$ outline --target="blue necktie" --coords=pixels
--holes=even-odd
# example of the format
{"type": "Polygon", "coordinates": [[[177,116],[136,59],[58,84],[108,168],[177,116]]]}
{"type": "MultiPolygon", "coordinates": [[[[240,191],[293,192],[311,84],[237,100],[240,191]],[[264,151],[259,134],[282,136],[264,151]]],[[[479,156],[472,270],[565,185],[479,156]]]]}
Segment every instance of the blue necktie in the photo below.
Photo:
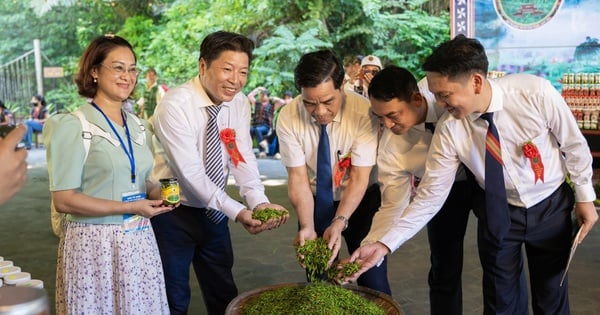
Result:
{"type": "Polygon", "coordinates": [[[486,138],[485,171],[485,197],[486,209],[485,213],[486,217],[485,223],[492,237],[497,241],[501,241],[509,230],[510,224],[509,212],[503,172],[503,165],[500,142],[498,132],[493,121],[493,112],[482,114],[480,117],[489,123],[486,138]]]}
{"type": "MultiPolygon", "coordinates": [[[[225,188],[225,180],[222,159],[222,153],[217,122],[217,116],[220,110],[221,106],[208,106],[206,109],[209,118],[207,122],[206,132],[205,165],[207,175],[212,182],[222,190],[225,188]]],[[[208,208],[205,214],[216,224],[222,221],[226,217],[224,213],[216,209],[208,208]]]]}
{"type": "Polygon", "coordinates": [[[317,155],[317,161],[315,211],[315,228],[318,235],[321,235],[329,225],[335,213],[333,195],[331,158],[329,140],[325,125],[321,125],[321,132],[319,140],[317,155]]]}

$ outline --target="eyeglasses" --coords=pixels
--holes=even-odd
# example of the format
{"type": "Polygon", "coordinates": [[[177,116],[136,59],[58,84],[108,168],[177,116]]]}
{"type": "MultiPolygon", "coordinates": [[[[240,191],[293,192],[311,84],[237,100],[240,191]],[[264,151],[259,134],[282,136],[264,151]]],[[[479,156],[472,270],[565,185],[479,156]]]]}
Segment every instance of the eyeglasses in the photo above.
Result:
{"type": "Polygon", "coordinates": [[[373,76],[377,74],[380,71],[378,70],[363,70],[364,75],[365,74],[369,73],[373,75],[373,76]]]}
{"type": "Polygon", "coordinates": [[[115,64],[108,66],[104,64],[100,64],[103,66],[109,69],[115,73],[119,75],[121,75],[125,73],[127,73],[136,77],[141,73],[141,71],[138,67],[134,66],[127,69],[122,65],[118,64],[115,64]]]}

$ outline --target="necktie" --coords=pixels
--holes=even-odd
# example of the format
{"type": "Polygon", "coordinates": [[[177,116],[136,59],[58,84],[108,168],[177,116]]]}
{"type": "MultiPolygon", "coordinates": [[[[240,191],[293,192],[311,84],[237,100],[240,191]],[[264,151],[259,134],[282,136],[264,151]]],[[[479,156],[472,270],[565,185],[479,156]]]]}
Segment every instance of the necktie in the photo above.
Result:
{"type": "Polygon", "coordinates": [[[425,126],[424,124],[425,129],[430,131],[433,134],[435,131],[435,124],[431,122],[425,122],[425,126]]]}
{"type": "MultiPolygon", "coordinates": [[[[223,169],[221,144],[219,137],[219,132],[217,122],[217,116],[220,110],[221,106],[208,106],[206,108],[209,118],[207,122],[206,133],[206,145],[205,149],[206,173],[211,181],[223,191],[225,187],[225,179],[223,169]]],[[[206,212],[206,215],[216,224],[222,221],[226,216],[219,210],[209,208],[206,212]]]]}
{"type": "Polygon", "coordinates": [[[319,140],[317,155],[317,171],[315,207],[315,226],[317,234],[321,235],[329,224],[335,213],[334,206],[332,182],[332,172],[329,139],[326,128],[326,125],[321,125],[321,132],[319,140]]]}
{"type": "Polygon", "coordinates": [[[489,123],[486,138],[485,169],[485,194],[486,212],[485,210],[487,228],[493,238],[500,242],[504,238],[510,227],[510,220],[503,171],[503,166],[500,142],[498,132],[493,121],[493,113],[483,113],[480,117],[489,123]]]}

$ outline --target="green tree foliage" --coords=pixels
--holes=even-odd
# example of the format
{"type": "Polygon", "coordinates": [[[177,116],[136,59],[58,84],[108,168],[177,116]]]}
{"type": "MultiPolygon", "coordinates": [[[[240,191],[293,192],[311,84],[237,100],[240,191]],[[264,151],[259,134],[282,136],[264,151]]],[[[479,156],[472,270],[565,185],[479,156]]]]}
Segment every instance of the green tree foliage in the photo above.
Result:
{"type": "Polygon", "coordinates": [[[333,45],[329,42],[323,41],[317,38],[318,33],[318,29],[312,28],[297,36],[286,26],[282,25],[277,27],[272,35],[264,40],[261,45],[254,52],[256,57],[253,66],[252,74],[248,83],[248,87],[263,86],[276,91],[281,95],[286,91],[296,91],[293,84],[294,78],[293,72],[295,65],[302,55],[309,52],[321,49],[332,48],[333,45]]]}
{"type": "MultiPolygon", "coordinates": [[[[79,97],[71,91],[77,91],[72,82],[72,76],[76,68],[78,60],[84,48],[92,38],[106,32],[116,32],[121,28],[124,21],[117,16],[112,7],[101,2],[82,4],[82,1],[73,4],[66,1],[33,1],[0,1],[0,37],[3,43],[0,47],[0,65],[10,61],[33,49],[33,39],[39,39],[43,56],[43,66],[60,66],[64,68],[65,78],[44,80],[44,85],[45,96],[51,108],[64,107],[70,104],[81,103],[79,97]],[[64,95],[75,95],[74,97],[61,97],[64,95]]],[[[29,103],[29,97],[21,102],[29,103]]],[[[36,90],[31,90],[32,95],[36,90]]]]}
{"type": "MultiPolygon", "coordinates": [[[[90,40],[101,34],[114,33],[127,38],[135,48],[139,64],[144,70],[152,66],[158,71],[161,82],[171,86],[181,84],[198,73],[199,45],[203,37],[216,30],[234,31],[250,36],[257,45],[251,70],[247,90],[262,84],[277,96],[288,90],[296,91],[293,85],[293,69],[300,56],[307,52],[325,48],[334,50],[339,56],[376,54],[386,64],[394,64],[405,67],[419,77],[423,75],[419,68],[426,56],[441,42],[449,38],[449,24],[448,3],[444,0],[321,0],[299,1],[256,0],[46,0],[24,0],[20,1],[1,1],[0,6],[0,34],[4,43],[0,47],[0,61],[5,62],[31,49],[33,38],[41,38],[43,51],[53,65],[64,66],[67,77],[63,83],[55,84],[64,96],[72,95],[71,79],[81,53],[90,40]]],[[[69,102],[69,97],[60,97],[61,102],[69,102]]],[[[143,74],[138,80],[141,86],[145,80],[143,74]]]]}
{"type": "Polygon", "coordinates": [[[383,1],[363,0],[363,11],[370,21],[378,21],[371,26],[371,41],[374,49],[373,54],[379,56],[384,64],[391,63],[409,69],[419,77],[425,75],[419,68],[425,59],[439,43],[449,39],[449,12],[443,12],[436,16],[430,16],[428,12],[420,9],[427,0],[399,1],[383,1]]]}

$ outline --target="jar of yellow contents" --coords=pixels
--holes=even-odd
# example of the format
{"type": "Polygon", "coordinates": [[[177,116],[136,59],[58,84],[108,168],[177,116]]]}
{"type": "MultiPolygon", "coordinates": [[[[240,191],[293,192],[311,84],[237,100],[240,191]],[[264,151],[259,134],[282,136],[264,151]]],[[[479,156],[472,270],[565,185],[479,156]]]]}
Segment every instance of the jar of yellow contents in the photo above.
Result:
{"type": "Polygon", "coordinates": [[[180,202],[180,190],[177,178],[167,178],[163,179],[160,179],[161,189],[161,194],[164,205],[174,205],[180,202]]]}

